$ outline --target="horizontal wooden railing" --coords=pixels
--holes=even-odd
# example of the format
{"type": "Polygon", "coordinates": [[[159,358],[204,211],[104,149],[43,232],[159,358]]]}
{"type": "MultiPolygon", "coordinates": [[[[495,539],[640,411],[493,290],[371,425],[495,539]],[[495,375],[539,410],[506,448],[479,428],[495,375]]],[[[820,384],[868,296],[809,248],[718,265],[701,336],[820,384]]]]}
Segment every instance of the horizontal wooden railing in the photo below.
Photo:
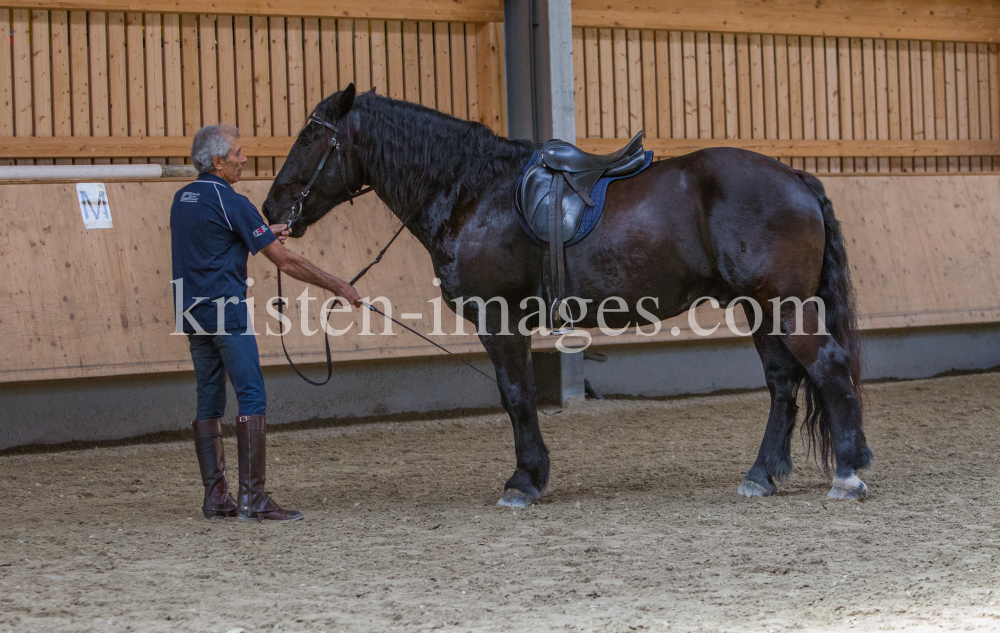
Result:
{"type": "Polygon", "coordinates": [[[633,29],[803,35],[833,37],[882,38],[940,41],[1000,42],[1000,3],[995,0],[893,0],[647,0],[572,0],[573,21],[574,25],[633,29]]]}
{"type": "Polygon", "coordinates": [[[379,0],[375,2],[368,0],[292,0],[281,2],[266,0],[163,0],[141,1],[119,0],[5,0],[2,5],[13,8],[82,11],[199,14],[251,15],[262,16],[407,20],[474,22],[503,22],[504,12],[502,0],[379,0]]]}

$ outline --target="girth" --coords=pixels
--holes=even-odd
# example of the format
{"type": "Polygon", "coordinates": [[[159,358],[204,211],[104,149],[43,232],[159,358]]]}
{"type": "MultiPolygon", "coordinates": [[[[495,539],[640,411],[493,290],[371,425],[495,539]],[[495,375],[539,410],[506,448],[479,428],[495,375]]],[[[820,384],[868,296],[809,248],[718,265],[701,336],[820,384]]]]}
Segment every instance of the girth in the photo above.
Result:
{"type": "MultiPolygon", "coordinates": [[[[564,333],[563,327],[556,327],[559,317],[559,303],[565,299],[565,244],[577,234],[585,208],[594,204],[590,194],[595,184],[603,177],[624,177],[640,171],[647,161],[642,146],[643,131],[640,131],[624,148],[611,154],[597,155],[584,152],[572,144],[558,140],[550,140],[535,154],[518,183],[516,197],[518,209],[534,236],[544,242],[546,251],[543,261],[544,288],[550,315],[550,329],[556,334],[564,333]]],[[[568,327],[572,329],[571,318],[568,327]]]]}

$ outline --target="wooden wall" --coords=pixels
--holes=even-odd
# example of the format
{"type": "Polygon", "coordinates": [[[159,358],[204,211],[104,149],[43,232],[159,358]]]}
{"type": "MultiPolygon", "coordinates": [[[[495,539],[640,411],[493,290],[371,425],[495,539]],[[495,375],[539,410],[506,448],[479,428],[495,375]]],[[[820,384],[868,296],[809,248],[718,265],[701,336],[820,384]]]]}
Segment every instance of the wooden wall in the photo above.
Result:
{"type": "Polygon", "coordinates": [[[767,153],[793,166],[815,172],[959,172],[1000,170],[1000,77],[997,32],[982,28],[985,23],[1000,29],[1000,3],[966,2],[918,3],[908,12],[899,12],[896,4],[841,0],[831,3],[779,2],[651,2],[625,8],[586,0],[573,2],[575,96],[578,144],[593,151],[611,151],[640,130],[646,131],[647,146],[660,156],[679,155],[707,146],[730,145],[767,153]]]}
{"type": "Polygon", "coordinates": [[[292,1],[281,4],[282,16],[263,3],[214,2],[214,9],[233,11],[204,14],[206,4],[190,2],[128,3],[109,0],[81,2],[9,2],[0,9],[0,30],[12,32],[11,38],[0,38],[0,164],[144,162],[148,160],[177,163],[187,160],[193,135],[201,126],[222,121],[240,126],[245,150],[252,157],[245,175],[273,176],[312,107],[324,97],[353,81],[361,91],[375,88],[383,94],[420,103],[463,118],[481,121],[499,131],[505,130],[502,72],[502,2],[415,1],[407,11],[387,4],[381,20],[371,5],[292,1]]]}
{"type": "MultiPolygon", "coordinates": [[[[174,329],[170,260],[169,201],[181,182],[107,183],[114,229],[84,230],[73,184],[0,184],[0,341],[0,382],[84,377],[182,370],[191,368],[184,336],[170,336],[174,329]]],[[[972,174],[892,175],[822,177],[845,231],[865,329],[995,322],[1000,316],[1000,176],[972,174]]],[[[327,216],[290,246],[328,271],[347,277],[364,267],[399,223],[371,193],[327,216]]],[[[404,321],[426,333],[433,331],[433,312],[428,301],[438,296],[428,255],[407,233],[357,286],[361,295],[389,297],[397,317],[404,312],[422,313],[422,319],[404,321]]],[[[361,312],[355,310],[352,332],[331,338],[335,361],[434,355],[442,352],[395,326],[396,336],[359,335],[361,312]]],[[[266,335],[268,323],[274,332],[279,326],[264,308],[263,301],[277,295],[274,268],[261,256],[250,259],[257,330],[263,364],[284,364],[278,337],[266,335]]],[[[297,362],[323,362],[322,335],[301,335],[297,300],[305,285],[289,279],[284,288],[295,326],[285,342],[297,362]]],[[[684,315],[666,322],[657,337],[595,335],[594,345],[640,344],[696,339],[684,315]],[[677,337],[669,332],[674,325],[681,329],[677,337]]],[[[473,335],[438,337],[453,352],[482,352],[473,335]]],[[[270,181],[256,180],[237,185],[258,206],[266,195],[270,181]]],[[[316,330],[323,293],[313,287],[309,327],[316,330]]],[[[454,316],[443,308],[443,332],[455,332],[454,316]]],[[[333,327],[348,327],[348,315],[336,314],[330,319],[333,327]]],[[[721,316],[703,312],[701,324],[711,327],[721,316]]],[[[382,318],[373,315],[371,332],[382,332],[382,318]]],[[[553,347],[554,338],[538,339],[536,347],[553,347]]],[[[732,336],[723,324],[716,337],[732,336]]]]}

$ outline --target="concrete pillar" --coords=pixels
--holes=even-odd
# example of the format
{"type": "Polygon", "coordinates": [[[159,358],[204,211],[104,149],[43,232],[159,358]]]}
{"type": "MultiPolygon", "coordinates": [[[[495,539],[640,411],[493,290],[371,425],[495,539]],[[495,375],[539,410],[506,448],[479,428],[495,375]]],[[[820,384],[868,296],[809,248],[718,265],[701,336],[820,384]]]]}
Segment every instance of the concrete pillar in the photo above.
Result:
{"type": "MultiPolygon", "coordinates": [[[[511,137],[542,143],[553,138],[576,143],[572,44],[571,0],[505,0],[505,46],[508,117],[508,133],[511,137]]],[[[584,398],[583,353],[563,354],[556,352],[534,353],[536,385],[540,398],[564,404],[569,398],[584,398]]]]}

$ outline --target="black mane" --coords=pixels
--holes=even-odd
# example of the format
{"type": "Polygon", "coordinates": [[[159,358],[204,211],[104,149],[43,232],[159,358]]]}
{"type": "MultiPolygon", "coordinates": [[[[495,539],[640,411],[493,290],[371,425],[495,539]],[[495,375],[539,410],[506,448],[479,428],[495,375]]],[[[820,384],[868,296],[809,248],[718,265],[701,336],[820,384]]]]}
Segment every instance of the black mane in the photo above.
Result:
{"type": "Polygon", "coordinates": [[[460,196],[471,196],[496,190],[498,182],[506,181],[511,187],[533,151],[533,145],[526,141],[513,141],[499,136],[483,124],[459,119],[418,104],[392,99],[369,92],[358,95],[348,115],[349,122],[343,140],[347,156],[357,156],[365,169],[364,181],[376,187],[377,194],[392,208],[406,212],[405,206],[425,207],[443,194],[458,192],[460,196]]]}

